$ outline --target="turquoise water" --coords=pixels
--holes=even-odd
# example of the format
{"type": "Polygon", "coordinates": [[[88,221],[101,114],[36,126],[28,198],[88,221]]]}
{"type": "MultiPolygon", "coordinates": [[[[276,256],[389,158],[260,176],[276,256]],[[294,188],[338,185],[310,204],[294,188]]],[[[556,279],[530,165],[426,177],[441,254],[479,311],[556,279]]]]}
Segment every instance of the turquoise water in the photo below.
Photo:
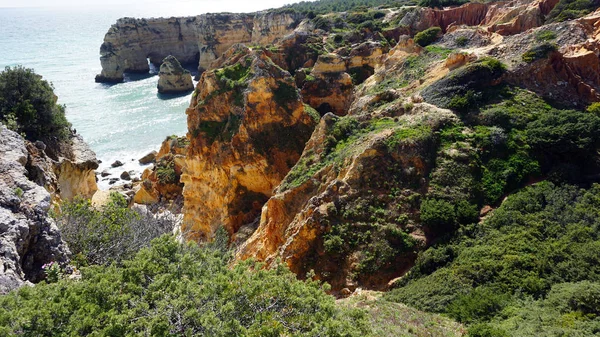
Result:
{"type": "MultiPolygon", "coordinates": [[[[289,1],[272,1],[236,3],[224,1],[154,1],[152,7],[130,6],[111,6],[107,8],[0,8],[0,67],[20,65],[33,69],[53,84],[60,103],[66,105],[67,117],[77,131],[93,149],[102,163],[99,170],[107,169],[116,159],[126,163],[126,167],[113,170],[115,174],[128,170],[142,171],[136,160],[146,153],[159,147],[161,142],[170,134],[184,135],[187,131],[185,110],[190,100],[190,95],[166,99],[158,97],[156,87],[158,79],[157,75],[134,78],[126,78],[126,83],[111,85],[94,83],[94,76],[100,72],[99,48],[108,29],[118,18],[126,16],[141,17],[159,17],[195,15],[205,12],[228,11],[234,12],[258,10],[278,6],[289,1]]],[[[101,187],[106,188],[108,182],[101,182],[101,187]]]]}

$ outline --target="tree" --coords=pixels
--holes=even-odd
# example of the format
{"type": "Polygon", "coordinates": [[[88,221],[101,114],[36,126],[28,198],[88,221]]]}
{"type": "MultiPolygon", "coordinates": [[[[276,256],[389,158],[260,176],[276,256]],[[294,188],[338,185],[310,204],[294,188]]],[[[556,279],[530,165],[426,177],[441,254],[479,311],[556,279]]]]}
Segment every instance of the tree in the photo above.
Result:
{"type": "Polygon", "coordinates": [[[4,71],[0,73],[0,121],[9,128],[24,135],[29,140],[52,140],[56,138],[60,140],[67,139],[70,133],[69,129],[71,125],[66,119],[64,106],[57,104],[57,98],[54,94],[52,85],[46,81],[32,69],[17,66],[15,67],[6,67],[4,71]]]}

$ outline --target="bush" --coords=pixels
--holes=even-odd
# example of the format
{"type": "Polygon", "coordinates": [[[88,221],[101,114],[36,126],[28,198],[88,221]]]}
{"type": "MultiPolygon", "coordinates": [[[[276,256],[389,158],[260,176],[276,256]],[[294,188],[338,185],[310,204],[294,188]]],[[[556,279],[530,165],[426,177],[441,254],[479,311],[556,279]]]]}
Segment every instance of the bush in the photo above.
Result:
{"type": "Polygon", "coordinates": [[[510,301],[510,295],[503,293],[497,289],[480,287],[467,294],[460,296],[448,306],[447,313],[453,318],[462,323],[470,323],[489,320],[502,310],[510,301]]]}
{"type": "Polygon", "coordinates": [[[57,104],[52,85],[44,80],[31,69],[20,66],[12,67],[6,67],[4,71],[0,73],[0,121],[12,130],[23,134],[30,141],[40,140],[48,141],[56,139],[65,140],[70,134],[69,129],[71,125],[65,117],[65,107],[57,104]]]}
{"type": "Polygon", "coordinates": [[[231,255],[209,244],[199,247],[194,244],[182,245],[171,236],[165,235],[153,241],[150,247],[141,250],[133,259],[125,261],[122,266],[101,267],[97,266],[82,269],[82,281],[61,280],[57,283],[25,287],[0,298],[0,333],[5,336],[264,336],[366,336],[370,331],[363,311],[337,308],[333,297],[325,294],[326,287],[312,281],[303,282],[283,266],[269,269],[249,261],[231,265],[231,255]]]}
{"type": "Polygon", "coordinates": [[[149,245],[151,240],[165,233],[171,232],[176,224],[174,218],[164,217],[154,218],[151,213],[141,214],[128,208],[125,198],[120,193],[111,193],[109,202],[98,209],[92,206],[89,200],[76,199],[70,202],[62,203],[60,214],[55,214],[55,218],[63,238],[68,245],[74,256],[74,260],[81,265],[94,264],[105,265],[115,262],[119,263],[123,260],[132,257],[138,250],[149,245]]]}
{"type": "Polygon", "coordinates": [[[427,199],[422,202],[420,208],[420,218],[423,224],[434,229],[441,229],[454,227],[456,220],[456,215],[454,207],[452,204],[444,200],[438,199],[427,199]]]}
{"type": "Polygon", "coordinates": [[[509,337],[508,333],[500,328],[483,323],[479,323],[481,324],[476,324],[469,327],[468,332],[468,337],[509,337]]]}
{"type": "Polygon", "coordinates": [[[545,302],[550,305],[556,308],[562,313],[567,313],[573,311],[577,311],[585,314],[589,314],[597,316],[600,315],[600,283],[587,281],[580,281],[582,282],[570,283],[564,283],[553,286],[549,293],[545,302]]]}
{"type": "Polygon", "coordinates": [[[438,37],[441,33],[442,31],[440,27],[432,27],[418,33],[414,36],[414,42],[423,47],[424,47],[434,42],[438,37]]]}
{"type": "Polygon", "coordinates": [[[550,12],[547,17],[547,22],[560,22],[575,19],[581,17],[590,13],[594,10],[597,9],[599,4],[597,0],[561,0],[554,7],[550,12]]]}
{"type": "Polygon", "coordinates": [[[554,44],[546,42],[540,45],[535,46],[526,52],[522,55],[522,60],[525,62],[530,63],[539,59],[545,58],[551,53],[556,51],[558,47],[554,44]]]}

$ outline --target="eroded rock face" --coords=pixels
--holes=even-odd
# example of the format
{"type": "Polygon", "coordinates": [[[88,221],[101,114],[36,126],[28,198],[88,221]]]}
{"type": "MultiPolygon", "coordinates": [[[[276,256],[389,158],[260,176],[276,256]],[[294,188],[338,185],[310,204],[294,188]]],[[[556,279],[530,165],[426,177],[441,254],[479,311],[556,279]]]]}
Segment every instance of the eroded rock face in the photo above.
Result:
{"type": "Polygon", "coordinates": [[[26,141],[29,154],[27,165],[28,175],[31,180],[44,187],[50,192],[54,201],[64,200],[70,200],[76,197],[87,198],[91,198],[98,189],[96,181],[95,171],[99,165],[95,154],[90,148],[80,135],[72,135],[68,141],[57,145],[51,151],[51,146],[43,150],[26,141]]]}
{"type": "Polygon", "coordinates": [[[502,35],[511,35],[523,32],[529,29],[542,25],[544,21],[544,16],[548,14],[558,2],[558,0],[517,0],[509,1],[482,3],[470,3],[457,7],[443,9],[419,8],[405,16],[400,23],[409,27],[414,33],[435,26],[441,27],[444,32],[451,26],[460,25],[485,27],[491,32],[495,32],[502,35]]]}
{"type": "Polygon", "coordinates": [[[155,163],[152,168],[148,168],[142,173],[141,182],[136,188],[136,192],[133,201],[136,203],[150,205],[161,202],[164,204],[173,201],[180,203],[182,194],[183,185],[180,181],[184,163],[185,156],[189,142],[186,137],[176,137],[170,136],[163,142],[159,151],[155,157],[155,163]]]}
{"type": "Polygon", "coordinates": [[[54,222],[47,213],[51,205],[51,194],[41,186],[28,179],[27,165],[29,154],[24,140],[17,134],[0,125],[0,275],[0,294],[16,288],[29,281],[35,282],[41,280],[44,276],[41,268],[43,264],[55,261],[64,265],[68,262],[69,251],[64,243],[54,222]]]}
{"type": "Polygon", "coordinates": [[[380,62],[381,57],[388,51],[378,42],[369,41],[357,45],[349,51],[347,57],[334,53],[319,56],[310,75],[304,82],[302,89],[303,100],[322,114],[330,112],[340,116],[346,115],[351,104],[354,99],[354,85],[359,84],[374,73],[374,69],[380,62]]]}
{"type": "Polygon", "coordinates": [[[191,73],[182,67],[179,61],[171,55],[170,55],[164,59],[160,67],[159,75],[159,79],[157,87],[159,93],[179,93],[192,91],[194,88],[191,73]]]}
{"type": "Polygon", "coordinates": [[[453,113],[425,104],[417,104],[410,114],[404,114],[401,101],[386,110],[386,114],[394,110],[397,117],[393,119],[381,119],[380,110],[371,115],[348,116],[341,118],[328,114],[324,116],[308,143],[299,162],[285,179],[263,208],[258,228],[238,251],[237,258],[242,259],[252,257],[271,264],[280,258],[301,278],[313,269],[318,278],[331,284],[334,293],[343,288],[354,289],[359,286],[384,290],[389,281],[405,273],[410,267],[418,249],[428,244],[425,234],[415,225],[418,221],[418,212],[409,200],[425,191],[422,184],[433,164],[431,155],[435,150],[435,138],[433,132],[456,118],[453,113]],[[336,139],[337,143],[332,143],[331,137],[337,134],[335,129],[352,120],[356,130],[346,139],[336,139]],[[400,227],[411,246],[400,243],[403,239],[387,231],[395,228],[399,214],[404,214],[404,222],[400,227]],[[399,135],[408,130],[422,130],[423,134],[410,140],[403,141],[399,135]],[[386,121],[388,128],[380,129],[375,124],[386,121]]]}
{"type": "Polygon", "coordinates": [[[198,64],[200,72],[210,68],[212,62],[233,45],[237,43],[270,43],[292,32],[300,22],[302,17],[296,14],[278,14],[263,12],[250,14],[207,14],[191,17],[138,19],[130,18],[119,19],[107,32],[100,50],[102,71],[96,78],[96,82],[121,82],[125,72],[149,72],[149,62],[158,66],[166,56],[172,55],[183,64],[198,64]]]}
{"type": "Polygon", "coordinates": [[[316,123],[306,112],[292,78],[288,72],[278,67],[261,51],[254,51],[237,47],[238,52],[222,64],[223,68],[205,72],[197,86],[196,93],[187,112],[190,143],[181,180],[184,184],[184,218],[183,231],[190,237],[198,239],[210,239],[221,224],[233,235],[244,224],[251,223],[260,212],[261,207],[297,160],[316,123]]]}

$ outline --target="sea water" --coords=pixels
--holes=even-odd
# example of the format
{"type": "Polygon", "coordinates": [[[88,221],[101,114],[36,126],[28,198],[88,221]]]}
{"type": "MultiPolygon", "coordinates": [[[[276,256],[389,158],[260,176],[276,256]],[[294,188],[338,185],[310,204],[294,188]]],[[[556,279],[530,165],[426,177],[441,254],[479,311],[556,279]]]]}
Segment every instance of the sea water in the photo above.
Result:
{"type": "MultiPolygon", "coordinates": [[[[126,76],[125,83],[111,85],[95,83],[94,78],[100,72],[99,49],[107,29],[121,17],[160,17],[197,15],[201,13],[227,11],[231,12],[252,11],[275,7],[291,1],[273,0],[259,2],[205,1],[159,1],[141,2],[145,6],[135,5],[89,6],[42,8],[0,8],[0,67],[21,65],[32,69],[54,85],[59,104],[66,104],[66,114],[77,133],[82,135],[102,162],[98,171],[109,170],[114,177],[127,170],[136,170],[138,177],[143,168],[136,162],[143,155],[158,148],[163,140],[170,135],[185,135],[187,130],[185,110],[189,103],[191,94],[182,96],[159,96],[156,87],[158,79],[155,68],[149,75],[126,76]],[[122,167],[113,169],[109,166],[117,159],[126,164],[122,167]]],[[[108,189],[108,180],[100,180],[100,188],[108,189]]]]}

